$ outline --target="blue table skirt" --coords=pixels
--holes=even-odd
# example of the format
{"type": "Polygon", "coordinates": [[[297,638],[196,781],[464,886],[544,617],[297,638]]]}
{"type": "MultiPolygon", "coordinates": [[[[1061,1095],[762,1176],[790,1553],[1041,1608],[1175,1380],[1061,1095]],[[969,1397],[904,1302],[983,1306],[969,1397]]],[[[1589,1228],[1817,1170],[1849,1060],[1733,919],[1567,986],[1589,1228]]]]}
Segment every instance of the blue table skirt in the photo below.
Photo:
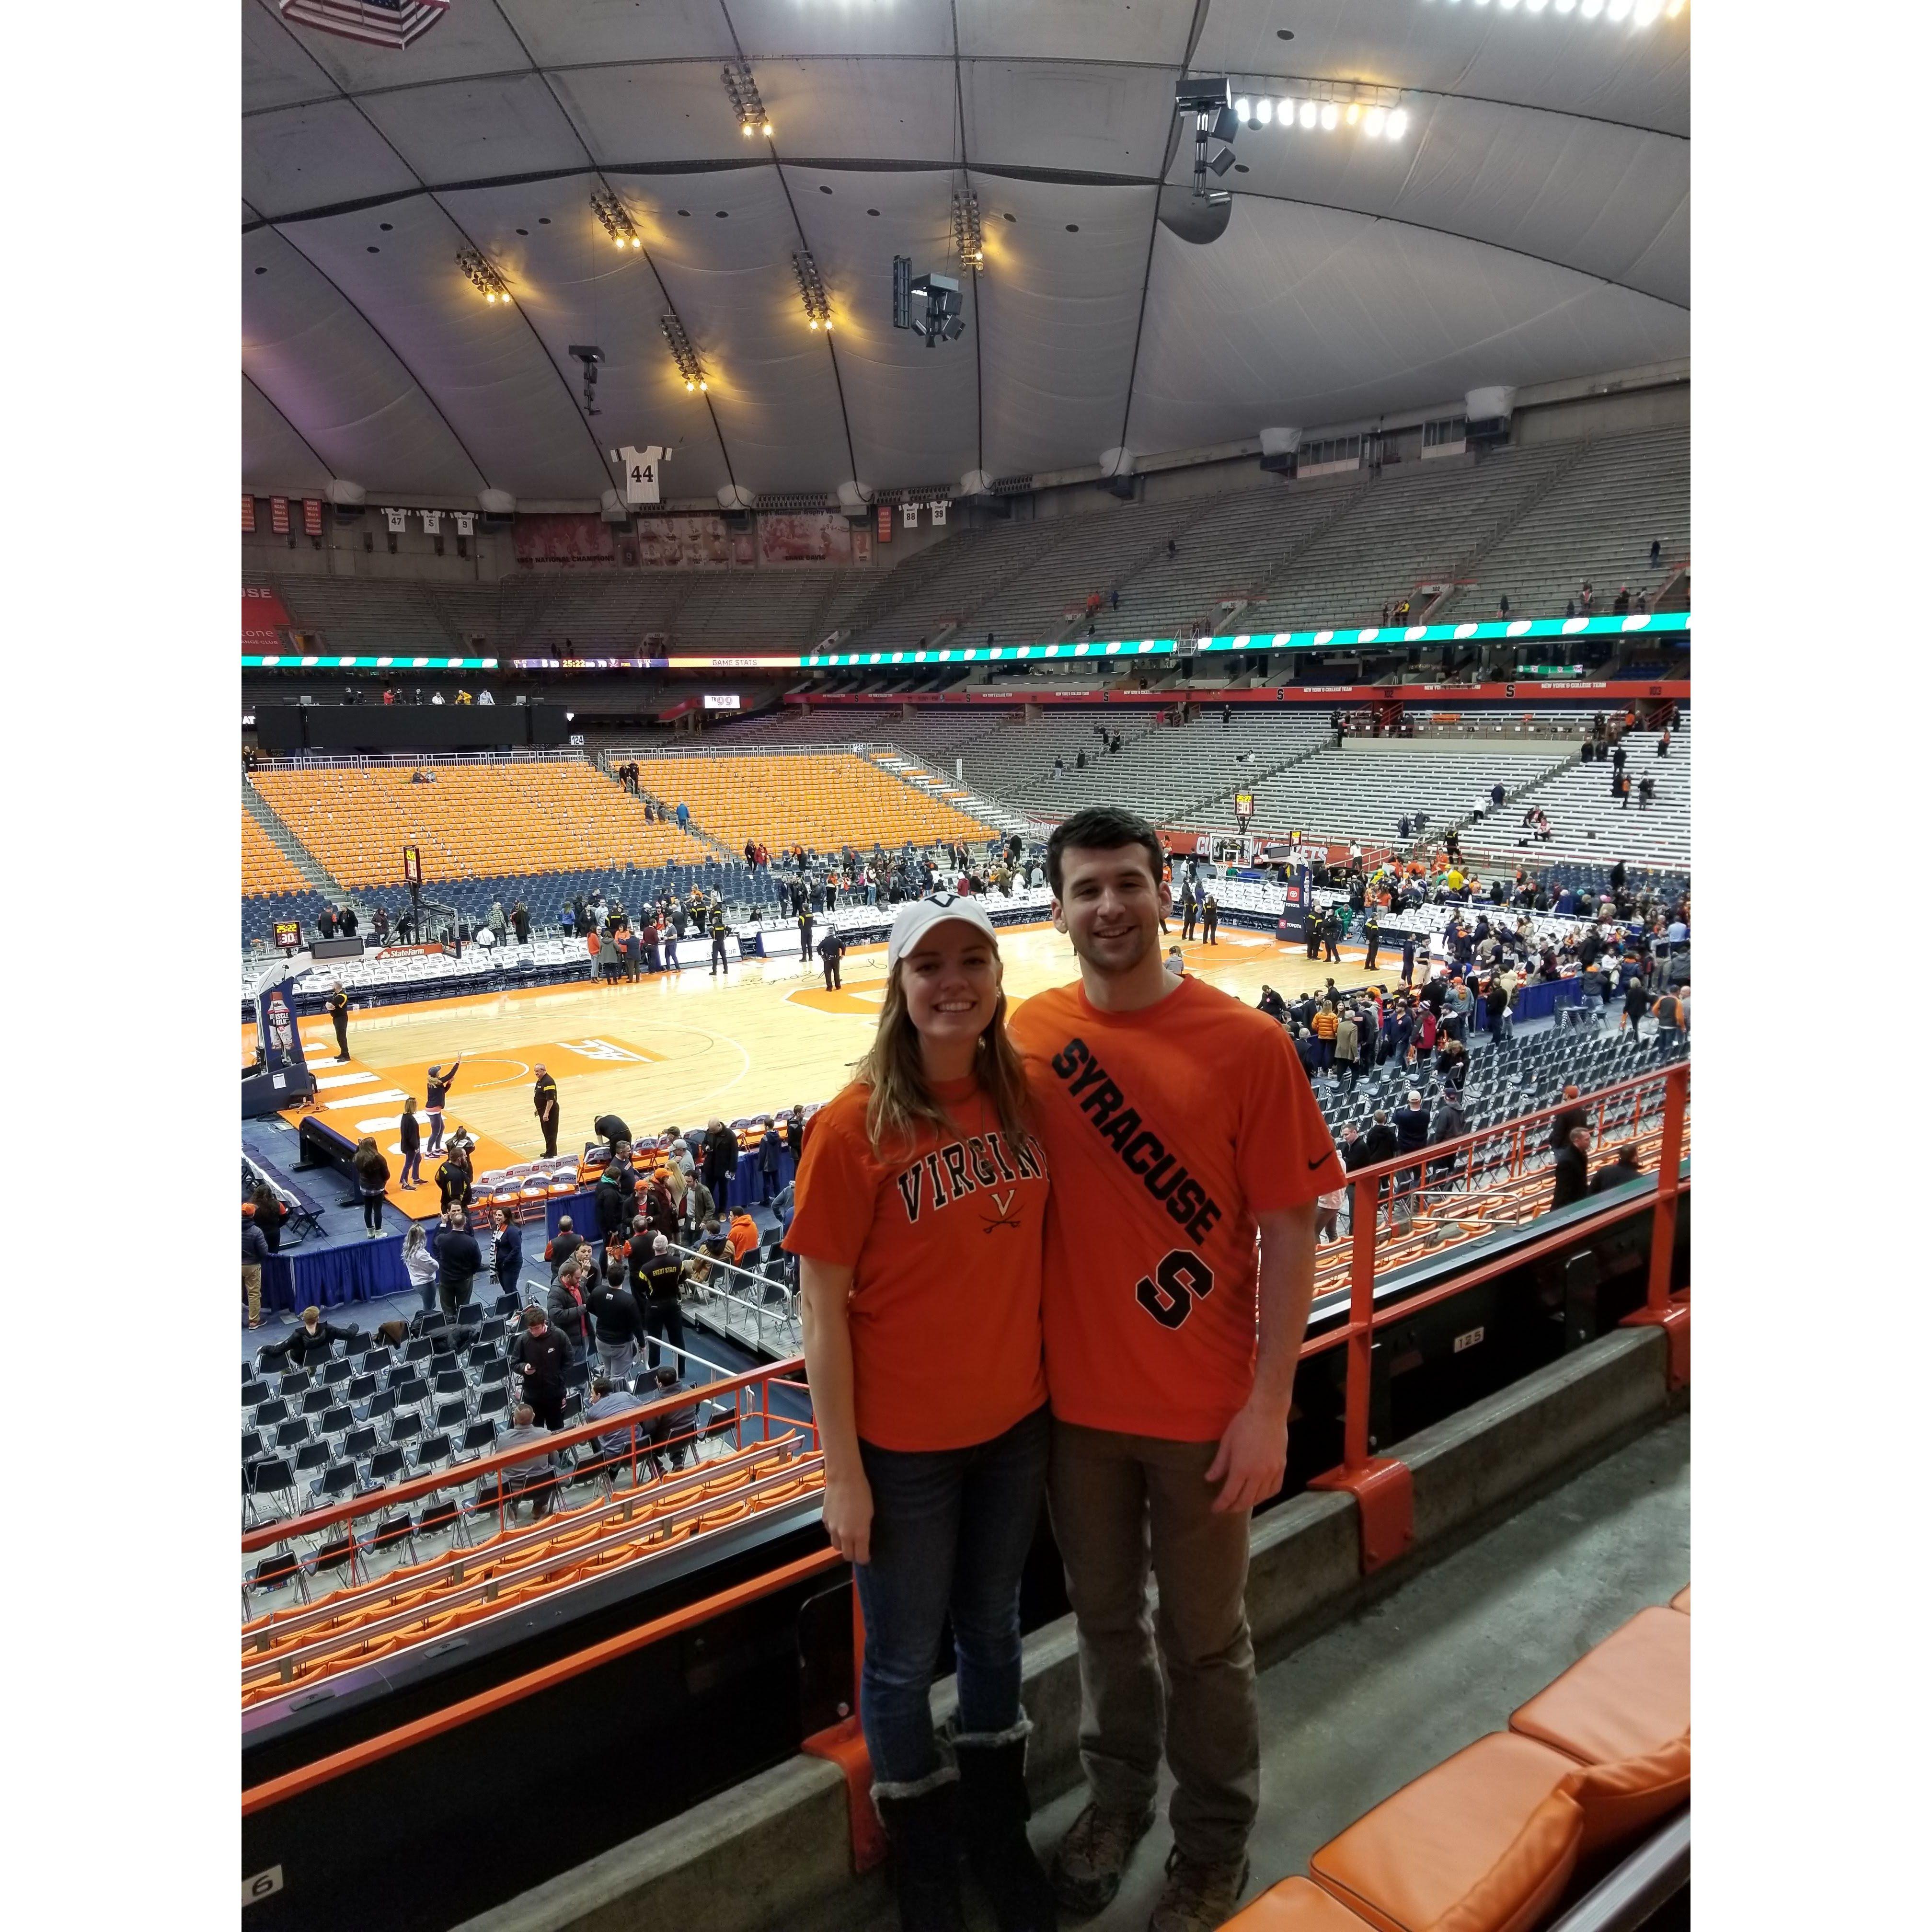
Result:
{"type": "Polygon", "coordinates": [[[364,1301],[407,1290],[410,1283],[401,1258],[403,1235],[399,1232],[370,1239],[365,1236],[328,1249],[299,1247],[270,1256],[263,1268],[264,1306],[292,1312],[311,1304],[326,1309],[352,1301],[364,1301]]]}

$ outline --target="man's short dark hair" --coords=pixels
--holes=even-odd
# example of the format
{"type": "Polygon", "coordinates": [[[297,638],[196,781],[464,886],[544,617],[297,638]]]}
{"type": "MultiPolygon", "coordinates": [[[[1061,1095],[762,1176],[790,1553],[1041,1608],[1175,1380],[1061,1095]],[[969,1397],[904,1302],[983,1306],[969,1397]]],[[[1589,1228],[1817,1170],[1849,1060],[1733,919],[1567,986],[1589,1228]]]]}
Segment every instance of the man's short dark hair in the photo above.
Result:
{"type": "Polygon", "coordinates": [[[1056,898],[1062,894],[1062,856],[1067,848],[1105,850],[1136,844],[1147,854],[1152,880],[1158,887],[1166,856],[1154,827],[1138,815],[1116,806],[1097,806],[1084,808],[1060,823],[1051,834],[1047,844],[1046,868],[1050,889],[1056,898]]]}

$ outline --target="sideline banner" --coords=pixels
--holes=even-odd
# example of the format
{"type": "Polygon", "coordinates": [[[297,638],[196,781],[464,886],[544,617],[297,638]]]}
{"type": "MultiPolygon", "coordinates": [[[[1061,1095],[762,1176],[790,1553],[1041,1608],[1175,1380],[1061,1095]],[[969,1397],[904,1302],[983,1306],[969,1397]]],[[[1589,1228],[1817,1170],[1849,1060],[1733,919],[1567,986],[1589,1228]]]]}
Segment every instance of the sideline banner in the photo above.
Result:
{"type": "Polygon", "coordinates": [[[278,630],[292,630],[292,620],[278,593],[272,588],[244,586],[242,592],[242,629],[244,652],[263,651],[274,652],[281,649],[278,630]]]}
{"type": "Polygon", "coordinates": [[[256,999],[257,1021],[265,1070],[272,1073],[306,1065],[295,1009],[295,981],[292,974],[266,989],[256,999]]]}

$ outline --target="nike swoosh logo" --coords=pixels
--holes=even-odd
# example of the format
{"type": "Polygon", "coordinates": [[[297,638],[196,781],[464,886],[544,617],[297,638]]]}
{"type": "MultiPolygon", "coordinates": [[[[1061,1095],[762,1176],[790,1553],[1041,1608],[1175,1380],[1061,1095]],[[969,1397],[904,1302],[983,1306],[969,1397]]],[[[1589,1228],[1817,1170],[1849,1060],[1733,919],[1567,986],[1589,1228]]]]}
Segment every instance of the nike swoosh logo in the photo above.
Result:
{"type": "Polygon", "coordinates": [[[1309,1162],[1308,1166],[1310,1172],[1316,1171],[1324,1166],[1331,1156],[1325,1156],[1309,1162]]]}

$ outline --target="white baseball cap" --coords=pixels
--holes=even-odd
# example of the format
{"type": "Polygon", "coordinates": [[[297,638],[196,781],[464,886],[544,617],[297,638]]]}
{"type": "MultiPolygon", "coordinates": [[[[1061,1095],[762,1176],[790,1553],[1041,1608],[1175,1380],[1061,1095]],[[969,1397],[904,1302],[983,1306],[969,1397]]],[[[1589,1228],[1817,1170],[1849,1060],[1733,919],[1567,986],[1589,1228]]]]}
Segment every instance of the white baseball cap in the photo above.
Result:
{"type": "Polygon", "coordinates": [[[895,917],[888,943],[887,963],[889,972],[931,927],[954,920],[974,926],[997,946],[997,935],[988,914],[976,897],[943,890],[924,898],[903,903],[895,917]]]}

